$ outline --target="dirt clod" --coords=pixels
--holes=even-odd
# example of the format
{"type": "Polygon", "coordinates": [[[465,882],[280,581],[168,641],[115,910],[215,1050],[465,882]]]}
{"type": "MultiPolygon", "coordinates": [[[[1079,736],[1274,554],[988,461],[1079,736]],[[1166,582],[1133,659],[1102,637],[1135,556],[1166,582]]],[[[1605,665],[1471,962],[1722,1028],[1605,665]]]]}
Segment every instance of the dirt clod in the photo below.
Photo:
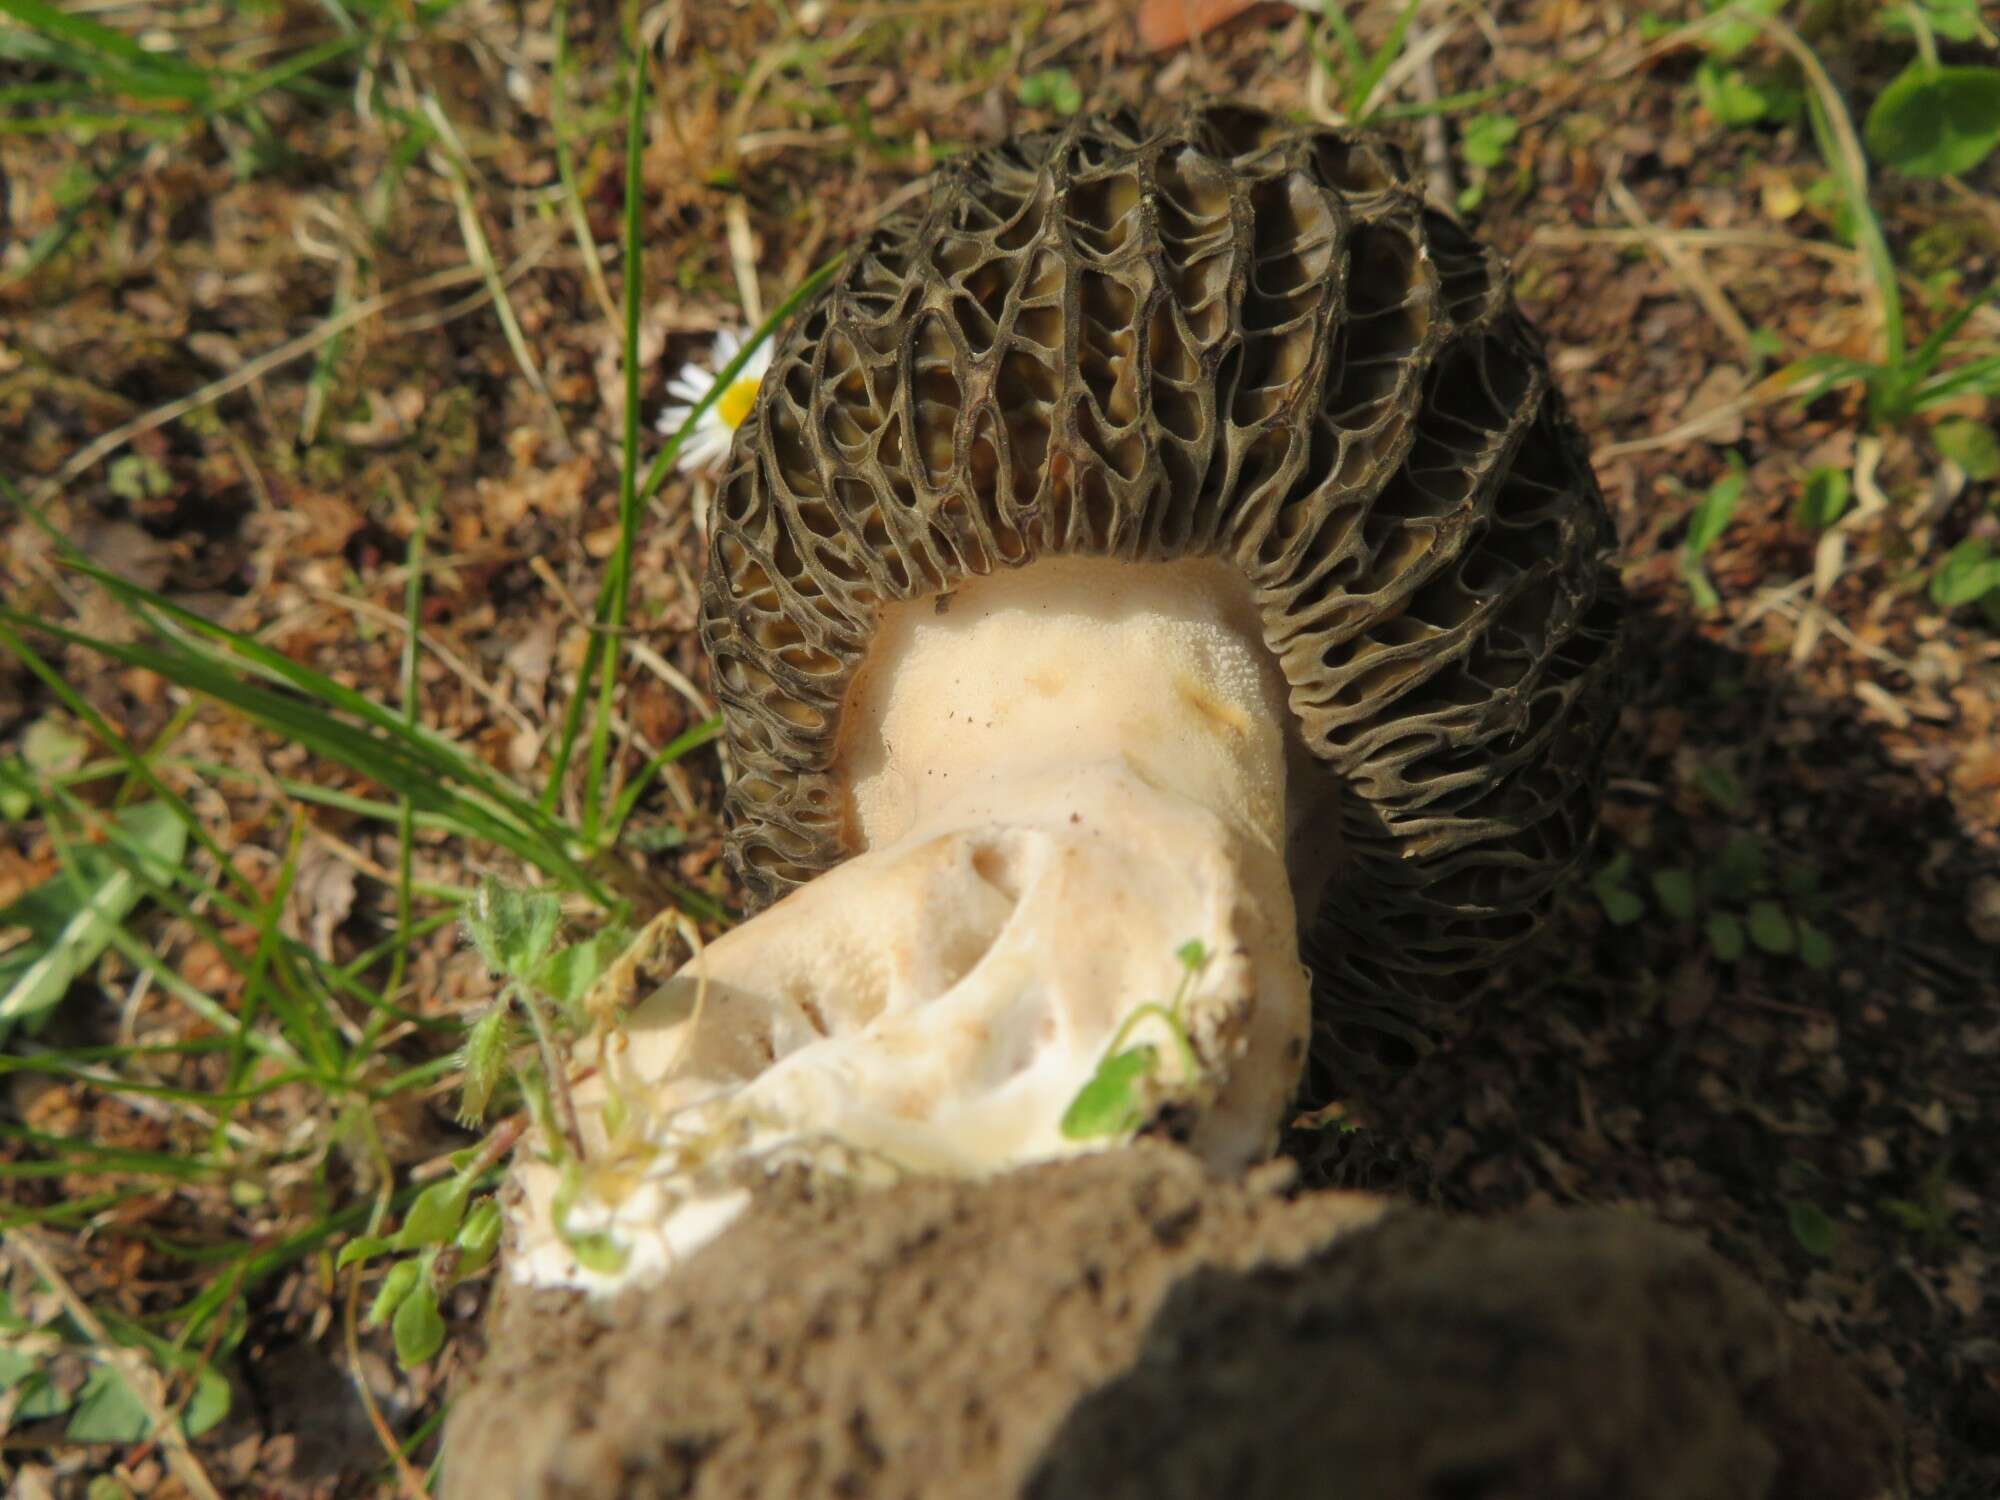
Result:
{"type": "Polygon", "coordinates": [[[492,1313],[487,1363],[457,1400],[446,1450],[445,1499],[591,1496],[1133,1497],[1590,1497],[1594,1500],[1836,1500],[1894,1493],[1895,1438],[1871,1401],[1822,1349],[1696,1240],[1624,1213],[1543,1211],[1483,1222],[1397,1209],[1368,1196],[1214,1182],[1177,1151],[1150,1145],[1017,1172],[984,1184],[913,1179],[857,1204],[816,1196],[804,1178],[779,1179],[751,1213],[661,1287],[596,1308],[571,1295],[507,1288],[492,1313]]]}

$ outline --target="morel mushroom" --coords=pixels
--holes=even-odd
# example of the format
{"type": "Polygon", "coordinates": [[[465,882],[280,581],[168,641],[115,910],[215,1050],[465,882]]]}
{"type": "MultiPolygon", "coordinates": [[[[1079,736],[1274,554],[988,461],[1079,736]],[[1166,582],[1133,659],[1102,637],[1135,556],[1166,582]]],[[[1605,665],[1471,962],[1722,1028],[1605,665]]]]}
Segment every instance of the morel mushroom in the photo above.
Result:
{"type": "Polygon", "coordinates": [[[1536,339],[1513,306],[1502,262],[1429,208],[1396,150],[1358,133],[1289,125],[1246,108],[1203,107],[1151,128],[1121,114],[1011,141],[946,169],[922,212],[882,226],[779,347],[716,499],[702,618],[737,774],[727,800],[730,867],[765,912],[730,934],[638,1013],[606,1075],[680,1132],[680,1162],[824,1135],[907,1165],[977,1171],[1072,1149],[1058,1123],[1115,1040],[1147,1039],[1157,1052],[1153,1104],[1181,1098],[1177,1132],[1212,1163],[1237,1166],[1269,1150],[1312,1050],[1311,1092],[1327,1096],[1374,1059],[1422,1050],[1470,989],[1466,976],[1523,938],[1588,836],[1609,716],[1618,600],[1605,509],[1536,339]],[[1185,983],[1184,1006],[1130,1022],[1185,983]]]}

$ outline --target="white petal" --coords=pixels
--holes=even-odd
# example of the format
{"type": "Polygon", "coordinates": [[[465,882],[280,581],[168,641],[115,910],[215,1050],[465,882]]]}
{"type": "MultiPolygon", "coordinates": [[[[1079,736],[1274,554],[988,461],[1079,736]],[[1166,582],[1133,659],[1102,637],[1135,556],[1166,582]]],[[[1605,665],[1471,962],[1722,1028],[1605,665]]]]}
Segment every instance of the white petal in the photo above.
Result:
{"type": "Polygon", "coordinates": [[[689,438],[678,454],[677,466],[686,472],[709,468],[729,451],[730,435],[725,429],[710,426],[704,422],[689,438]]]}

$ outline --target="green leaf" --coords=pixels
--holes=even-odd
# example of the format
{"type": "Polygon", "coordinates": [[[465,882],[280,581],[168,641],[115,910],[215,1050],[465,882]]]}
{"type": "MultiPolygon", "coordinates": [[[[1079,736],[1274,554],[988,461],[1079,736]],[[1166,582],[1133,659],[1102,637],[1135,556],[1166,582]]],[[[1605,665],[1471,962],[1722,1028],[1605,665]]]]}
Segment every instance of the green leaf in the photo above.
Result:
{"type": "Polygon", "coordinates": [[[1745,947],[1745,937],[1741,921],[1729,913],[1712,913],[1705,924],[1705,932],[1711,950],[1716,958],[1723,962],[1734,962],[1742,957],[1745,947]]]}
{"type": "Polygon", "coordinates": [[[1939,422],[1931,431],[1932,441],[1942,455],[1955,464],[1972,480],[1983,481],[2000,476],[2000,439],[1988,424],[1969,418],[1952,418],[1939,422]]]}
{"type": "Polygon", "coordinates": [[[106,479],[107,487],[113,495],[133,503],[139,503],[158,498],[166,494],[171,487],[171,477],[157,461],[139,454],[127,454],[110,464],[106,479]]]}
{"type": "Polygon", "coordinates": [[[1988,543],[1978,538],[1961,543],[1950,552],[1931,580],[1929,590],[1932,601],[1942,608],[1950,609],[1977,601],[1995,588],[2000,588],[2000,559],[1995,558],[1988,543]]]}
{"type": "Polygon", "coordinates": [[[1957,42],[1969,42],[1980,36],[1979,0],[1911,0],[1913,2],[1897,6],[1881,16],[1879,22],[1884,32],[1906,36],[1915,30],[1915,22],[1909,14],[1912,5],[1921,11],[1930,29],[1944,39],[1957,42]]]}
{"type": "Polygon", "coordinates": [[[1745,794],[1740,781],[1725,767],[1718,765],[1704,765],[1697,769],[1693,777],[1696,788],[1722,811],[1737,811],[1743,805],[1745,794]]]}
{"type": "Polygon", "coordinates": [[[1652,887],[1662,909],[1677,921],[1691,921],[1696,913],[1697,900],[1695,884],[1690,872],[1680,867],[1655,872],[1651,878],[1652,887]]]}
{"type": "Polygon", "coordinates": [[[197,1378],[194,1390],[181,1410],[180,1425],[188,1437],[196,1437],[216,1427],[227,1417],[232,1405],[232,1392],[228,1380],[213,1368],[204,1368],[197,1378]]]}
{"type": "Polygon", "coordinates": [[[1794,1200],[1786,1204],[1788,1225],[1796,1242],[1811,1255],[1823,1259],[1831,1258],[1835,1242],[1835,1225],[1818,1207],[1804,1201],[1794,1200]]]}
{"type": "Polygon", "coordinates": [[[1631,856],[1621,852],[1594,874],[1591,883],[1593,892],[1608,920],[1615,926],[1626,926],[1638,920],[1644,913],[1644,901],[1627,887],[1626,883],[1631,869],[1631,856]]]}
{"type": "Polygon", "coordinates": [[[447,1242],[457,1234],[470,1193],[470,1181],[461,1175],[435,1182],[425,1189],[411,1205],[394,1243],[397,1249],[414,1250],[447,1242]]]}
{"type": "Polygon", "coordinates": [[[505,1073],[512,1036],[512,1025],[508,1004],[496,1003],[469,1028],[463,1052],[464,1079],[458,1115],[461,1122],[471,1125],[482,1121],[494,1090],[505,1073]]]}
{"type": "Polygon", "coordinates": [[[1506,160],[1506,149],[1519,135],[1519,126],[1512,116],[1502,113],[1475,115],[1463,122],[1461,129],[1461,148],[1466,161],[1471,165],[1488,169],[1498,168],[1506,160]]]}
{"type": "Polygon", "coordinates": [[[1969,172],[2000,144],[2000,69],[1987,66],[1935,66],[1917,58],[1885,88],[1867,114],[1863,134],[1870,154],[1890,166],[1912,176],[1935,177],[1969,172]]]}
{"type": "Polygon", "coordinates": [[[145,1439],[152,1431],[153,1423],[145,1408],[119,1372],[109,1364],[94,1364],[78,1394],[65,1434],[71,1442],[131,1444],[145,1439]]]}
{"type": "Polygon", "coordinates": [[[594,1231],[565,1237],[564,1242],[584,1268],[602,1275],[615,1275],[623,1270],[629,1258],[629,1249],[620,1245],[605,1231],[594,1231]]]}
{"type": "Polygon", "coordinates": [[[1803,492],[1795,513],[1800,524],[1815,530],[1823,530],[1835,524],[1845,512],[1850,500],[1851,487],[1847,471],[1836,467],[1824,466],[1813,470],[1806,476],[1803,492]]]}
{"type": "Polygon", "coordinates": [[[1057,114],[1068,115],[1076,113],[1082,106],[1082,93],[1073,76],[1067,68],[1052,68],[1039,71],[1021,79],[1017,87],[1017,96],[1023,105],[1032,108],[1046,108],[1057,114]]]}
{"type": "Polygon", "coordinates": [[[1644,915],[1645,905],[1642,898],[1625,887],[1600,885],[1595,890],[1600,906],[1613,926],[1621,927],[1633,924],[1644,915]]]}
{"type": "Polygon", "coordinates": [[[340,1270],[358,1261],[363,1261],[388,1251],[395,1247],[390,1239],[373,1236],[361,1236],[351,1241],[342,1248],[337,1257],[335,1269],[340,1270]]]}
{"type": "Polygon", "coordinates": [[[522,890],[489,878],[483,879],[473,901],[466,907],[466,930],[492,972],[523,981],[531,980],[554,942],[560,919],[560,899],[551,892],[522,890]]]}
{"type": "Polygon", "coordinates": [[[1141,1045],[1106,1057],[1069,1105],[1060,1121],[1060,1133],[1067,1139],[1078,1140],[1120,1135],[1137,1128],[1145,1118],[1136,1085],[1151,1074],[1157,1063],[1157,1050],[1150,1045],[1141,1045]]]}
{"type": "Polygon", "coordinates": [[[483,1199],[470,1210],[457,1236],[456,1245],[460,1253],[457,1271],[460,1276],[469,1275],[483,1268],[492,1258],[499,1244],[502,1228],[502,1217],[498,1201],[490,1196],[483,1199]]]}
{"type": "Polygon", "coordinates": [[[630,943],[631,935],[621,927],[607,929],[586,940],[550,954],[532,978],[536,987],[565,1006],[572,1005],[583,997],[630,943]]]}
{"type": "Polygon", "coordinates": [[[47,776],[55,776],[80,767],[89,744],[87,738],[74,730],[64,716],[51,712],[34,721],[20,736],[20,754],[22,762],[32,770],[47,776]]]}
{"type": "Polygon", "coordinates": [[[1751,941],[1760,949],[1774,955],[1791,954],[1796,948],[1796,938],[1790,918],[1777,903],[1770,901],[1753,902],[1749,911],[1748,930],[1751,941]]]}
{"type": "Polygon", "coordinates": [[[1907,1199],[1893,1198],[1883,1198],[1877,1201],[1877,1208],[1896,1221],[1902,1228],[1915,1232],[1929,1232],[1935,1228],[1934,1216],[1921,1205],[1907,1199]]]}
{"type": "Polygon", "coordinates": [[[38,1368],[30,1373],[21,1383],[11,1415],[15,1421],[40,1420],[59,1415],[71,1409],[74,1399],[55,1385],[47,1370],[38,1368]]]}
{"type": "Polygon", "coordinates": [[[1740,461],[1732,455],[1730,472],[1717,480],[1693,511],[1683,546],[1683,555],[1690,559],[1699,559],[1726,530],[1739,504],[1745,484],[1745,472],[1740,461]]]}
{"type": "Polygon", "coordinates": [[[413,1258],[396,1262],[387,1273],[365,1320],[365,1327],[374,1328],[391,1316],[417,1285],[422,1269],[418,1261],[413,1258]]]}
{"type": "Polygon", "coordinates": [[[406,1369],[422,1364],[435,1355],[444,1343],[446,1332],[434,1292],[428,1284],[420,1284],[412,1289],[395,1310],[392,1329],[399,1364],[406,1369]]]}
{"type": "Polygon", "coordinates": [[[5,1392],[41,1368],[40,1360],[21,1351],[4,1345],[0,1345],[0,1392],[5,1392]]]}
{"type": "Polygon", "coordinates": [[[1196,972],[1207,963],[1210,954],[1200,939],[1190,939],[1175,950],[1175,956],[1178,962],[1191,973],[1196,972]]]}
{"type": "MultiPolygon", "coordinates": [[[[1745,51],[1762,34],[1761,29],[1750,17],[1775,15],[1787,0],[1734,0],[1733,8],[1737,16],[1746,18],[1727,20],[1704,34],[1704,44],[1709,52],[1718,57],[1731,58],[1745,51]]],[[[1732,0],[1705,0],[1706,10],[1715,13],[1731,6],[1732,0]]]]}
{"type": "Polygon", "coordinates": [[[1739,832],[1731,835],[1711,869],[1711,879],[1716,894],[1727,901],[1745,900],[1768,885],[1768,866],[1763,841],[1753,833],[1739,832]]]}
{"type": "MultiPolygon", "coordinates": [[[[30,937],[0,957],[0,1034],[13,1022],[38,1014],[59,1002],[72,983],[94,963],[114,937],[118,927],[146,893],[142,880],[102,848],[85,845],[73,849],[68,868],[0,911],[0,927],[26,927],[30,937]]],[[[147,876],[165,884],[185,853],[186,828],[162,802],[147,802],[123,810],[115,817],[147,876]]]]}
{"type": "Polygon", "coordinates": [[[1711,57],[1698,66],[1695,79],[1698,99],[1719,124],[1729,127],[1747,126],[1765,120],[1781,123],[1795,117],[1803,102],[1798,89],[1776,75],[1731,66],[1711,57]]]}
{"type": "Polygon", "coordinates": [[[1796,920],[1799,958],[1808,968],[1818,973],[1830,968],[1835,959],[1835,952],[1830,939],[1820,930],[1802,918],[1796,920]]]}

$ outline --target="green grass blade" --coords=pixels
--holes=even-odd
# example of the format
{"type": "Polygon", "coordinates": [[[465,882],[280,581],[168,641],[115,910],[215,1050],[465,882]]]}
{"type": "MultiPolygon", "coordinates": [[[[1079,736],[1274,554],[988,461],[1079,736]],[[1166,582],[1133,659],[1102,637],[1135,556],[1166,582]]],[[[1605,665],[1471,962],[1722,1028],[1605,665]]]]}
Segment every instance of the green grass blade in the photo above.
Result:
{"type": "Polygon", "coordinates": [[[648,77],[643,49],[634,48],[628,105],[625,199],[623,374],[625,402],[622,431],[618,539],[607,571],[608,609],[604,614],[597,710],[593,722],[583,798],[582,828],[586,845],[595,848],[600,816],[599,798],[606,766],[621,633],[629,607],[630,568],[639,515],[638,488],[640,416],[639,409],[640,375],[638,353],[643,291],[641,232],[644,189],[642,170],[644,104],[648,77]]]}

